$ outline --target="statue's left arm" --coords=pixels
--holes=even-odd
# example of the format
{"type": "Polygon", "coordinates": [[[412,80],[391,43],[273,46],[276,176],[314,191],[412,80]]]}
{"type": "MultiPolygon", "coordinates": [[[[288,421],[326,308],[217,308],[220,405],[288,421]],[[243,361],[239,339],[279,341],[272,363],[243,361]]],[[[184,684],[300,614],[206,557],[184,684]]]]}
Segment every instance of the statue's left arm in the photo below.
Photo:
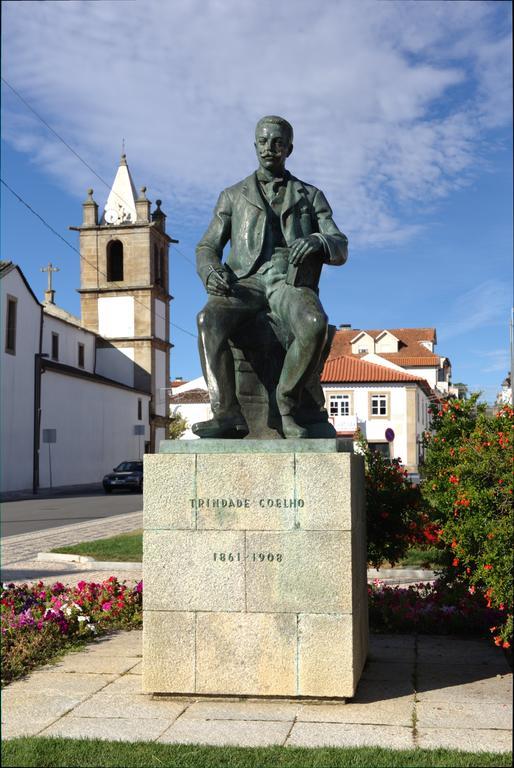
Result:
{"type": "Polygon", "coordinates": [[[346,262],[348,255],[348,239],[345,234],[341,232],[333,220],[333,216],[331,208],[322,191],[317,189],[313,201],[313,211],[317,222],[318,232],[314,235],[323,241],[324,258],[324,262],[334,265],[341,265],[346,262]]]}

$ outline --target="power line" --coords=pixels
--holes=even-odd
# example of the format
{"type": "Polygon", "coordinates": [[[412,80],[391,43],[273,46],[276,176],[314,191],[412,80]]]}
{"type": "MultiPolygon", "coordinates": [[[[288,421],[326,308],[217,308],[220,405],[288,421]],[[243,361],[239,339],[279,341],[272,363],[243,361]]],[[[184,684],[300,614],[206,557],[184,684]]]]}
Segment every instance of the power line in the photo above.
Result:
{"type": "MultiPolygon", "coordinates": [[[[16,89],[3,77],[0,77],[2,81],[17,97],[45,126],[56,138],[64,144],[69,151],[98,179],[111,191],[111,185],[101,176],[97,172],[52,126],[48,123],[16,89]]],[[[195,268],[196,264],[177,247],[174,248],[183,259],[195,268]]],[[[114,193],[119,200],[126,205],[128,205],[127,201],[115,191],[114,193]]]]}
{"type": "MultiPolygon", "coordinates": [[[[61,235],[36,211],[17,193],[5,182],[3,178],[0,178],[1,183],[35,216],[55,235],[77,254],[82,261],[97,270],[99,274],[107,279],[107,275],[99,269],[91,262],[82,255],[79,250],[61,235]]],[[[198,337],[194,334],[169,320],[171,326],[194,338],[198,337]]],[[[134,300],[147,310],[151,312],[151,308],[143,302],[135,295],[134,300]]],[[[108,281],[112,283],[113,287],[125,291],[125,287],[119,283],[114,281],[108,281]]],[[[155,315],[166,322],[166,318],[155,311],[155,315]]]]}

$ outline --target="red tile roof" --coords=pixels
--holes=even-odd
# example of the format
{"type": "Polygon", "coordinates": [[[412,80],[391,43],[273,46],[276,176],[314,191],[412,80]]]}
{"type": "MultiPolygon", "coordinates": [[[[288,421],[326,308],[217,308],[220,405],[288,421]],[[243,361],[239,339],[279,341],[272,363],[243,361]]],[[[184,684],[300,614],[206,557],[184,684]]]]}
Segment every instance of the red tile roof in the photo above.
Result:
{"type": "Polygon", "coordinates": [[[210,402],[208,392],[202,389],[193,389],[184,391],[170,397],[169,402],[174,405],[183,404],[201,404],[210,402]]]}
{"type": "Polygon", "coordinates": [[[336,331],[329,355],[329,359],[344,355],[352,355],[351,341],[361,333],[366,333],[375,339],[386,330],[400,340],[398,352],[392,353],[376,353],[391,361],[403,366],[420,366],[439,367],[441,357],[430,350],[421,343],[426,341],[437,343],[435,328],[406,328],[366,329],[344,328],[336,331]],[[422,362],[411,362],[411,360],[419,360],[423,358],[422,362]]]}
{"type": "Polygon", "coordinates": [[[379,382],[388,383],[417,383],[427,394],[431,394],[431,390],[426,379],[384,366],[362,360],[354,356],[342,355],[326,361],[321,377],[321,383],[347,383],[364,382],[375,383],[379,382]]]}
{"type": "Polygon", "coordinates": [[[439,367],[440,363],[440,356],[431,354],[414,356],[409,356],[398,353],[375,353],[385,359],[398,365],[409,367],[439,367]]]}

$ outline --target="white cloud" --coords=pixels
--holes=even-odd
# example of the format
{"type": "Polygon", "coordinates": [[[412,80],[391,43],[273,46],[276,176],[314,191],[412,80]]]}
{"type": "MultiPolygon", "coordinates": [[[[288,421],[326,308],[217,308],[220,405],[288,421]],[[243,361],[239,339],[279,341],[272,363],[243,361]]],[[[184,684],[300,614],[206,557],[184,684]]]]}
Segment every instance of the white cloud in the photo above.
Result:
{"type": "Polygon", "coordinates": [[[446,341],[454,337],[501,322],[507,323],[511,298],[511,293],[505,283],[495,279],[488,279],[457,297],[449,313],[448,319],[439,324],[440,330],[438,334],[441,341],[446,341]]]}
{"type": "MultiPolygon", "coordinates": [[[[112,179],[123,136],[136,184],[146,184],[154,197],[161,196],[174,218],[202,225],[221,188],[248,174],[254,168],[253,131],[256,120],[265,113],[284,114],[297,129],[290,170],[325,189],[341,227],[358,243],[376,245],[401,243],[419,229],[423,222],[403,219],[402,204],[414,201],[430,202],[471,181],[479,152],[489,130],[507,124],[510,118],[510,32],[505,11],[490,3],[329,1],[316,5],[308,0],[245,2],[238,0],[144,0],[133,2],[105,0],[101,2],[10,3],[4,6],[4,75],[104,178],[112,179]]],[[[14,100],[5,97],[4,137],[81,197],[93,180],[88,171],[14,100]]],[[[104,202],[108,192],[95,185],[98,203],[104,202]]]]}

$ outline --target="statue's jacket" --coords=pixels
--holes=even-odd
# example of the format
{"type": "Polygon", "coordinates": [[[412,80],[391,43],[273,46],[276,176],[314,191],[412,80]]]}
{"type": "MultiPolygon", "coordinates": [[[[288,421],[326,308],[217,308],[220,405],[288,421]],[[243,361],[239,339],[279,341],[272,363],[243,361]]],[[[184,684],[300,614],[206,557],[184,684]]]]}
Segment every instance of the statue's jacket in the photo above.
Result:
{"type": "MultiPolygon", "coordinates": [[[[200,277],[205,284],[212,267],[219,267],[225,246],[230,239],[230,251],[225,263],[239,279],[250,275],[258,263],[263,248],[267,222],[266,207],[259,190],[256,174],[254,173],[247,178],[223,191],[220,195],[208,228],[197,247],[197,269],[200,277]]],[[[281,227],[286,244],[290,247],[297,238],[317,234],[323,242],[324,262],[335,265],[343,264],[347,259],[348,240],[333,221],[331,209],[322,191],[289,174],[281,214],[281,227]]]]}

